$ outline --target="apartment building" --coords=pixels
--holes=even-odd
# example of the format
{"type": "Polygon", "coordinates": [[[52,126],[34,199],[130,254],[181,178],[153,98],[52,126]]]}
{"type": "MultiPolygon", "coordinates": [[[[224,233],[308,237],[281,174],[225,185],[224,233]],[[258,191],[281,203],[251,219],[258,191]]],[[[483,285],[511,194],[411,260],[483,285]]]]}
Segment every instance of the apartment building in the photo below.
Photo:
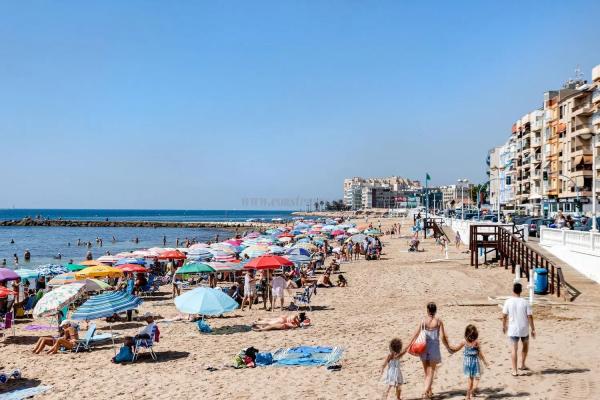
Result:
{"type": "Polygon", "coordinates": [[[399,198],[407,197],[416,191],[421,191],[422,187],[420,182],[416,180],[412,180],[397,176],[377,178],[366,178],[358,177],[348,178],[344,180],[344,195],[343,200],[345,204],[353,210],[376,208],[397,208],[399,198]]]}
{"type": "Polygon", "coordinates": [[[544,94],[543,106],[526,114],[513,124],[510,138],[506,143],[493,149],[488,152],[490,184],[493,200],[499,199],[504,210],[533,215],[552,215],[560,210],[567,212],[581,211],[589,214],[591,207],[593,185],[594,179],[598,179],[598,164],[594,158],[597,153],[594,143],[597,142],[595,135],[600,133],[600,64],[592,70],[592,82],[588,83],[582,79],[570,80],[560,89],[549,91],[544,94]],[[496,186],[492,181],[499,181],[496,186]]]}

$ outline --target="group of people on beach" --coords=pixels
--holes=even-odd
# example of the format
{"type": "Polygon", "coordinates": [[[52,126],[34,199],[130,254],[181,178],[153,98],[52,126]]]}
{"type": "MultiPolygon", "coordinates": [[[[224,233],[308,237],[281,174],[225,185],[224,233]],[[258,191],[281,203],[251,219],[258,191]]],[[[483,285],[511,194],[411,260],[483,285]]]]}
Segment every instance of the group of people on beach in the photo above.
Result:
{"type": "MultiPolygon", "coordinates": [[[[403,356],[408,352],[419,357],[422,363],[424,375],[423,399],[430,399],[434,396],[432,390],[436,369],[441,362],[440,341],[451,355],[463,349],[463,373],[467,380],[466,399],[470,400],[477,394],[478,386],[483,371],[481,363],[489,368],[489,363],[485,357],[482,347],[478,328],[471,323],[466,326],[463,339],[455,345],[450,344],[443,321],[437,315],[437,305],[432,302],[427,304],[427,315],[420,323],[407,346],[403,346],[402,340],[398,338],[392,339],[389,344],[389,352],[381,368],[381,375],[385,373],[384,382],[387,386],[383,398],[387,398],[392,388],[395,392],[396,398],[401,400],[401,387],[405,382],[402,374],[400,362],[403,356]]],[[[513,286],[513,295],[505,301],[502,311],[502,330],[509,338],[511,353],[512,375],[517,377],[520,371],[527,371],[526,360],[529,348],[529,337],[537,337],[533,319],[531,306],[527,300],[520,297],[522,285],[516,282],[513,286]],[[518,362],[518,351],[519,341],[522,345],[521,349],[520,366],[518,362]]]]}

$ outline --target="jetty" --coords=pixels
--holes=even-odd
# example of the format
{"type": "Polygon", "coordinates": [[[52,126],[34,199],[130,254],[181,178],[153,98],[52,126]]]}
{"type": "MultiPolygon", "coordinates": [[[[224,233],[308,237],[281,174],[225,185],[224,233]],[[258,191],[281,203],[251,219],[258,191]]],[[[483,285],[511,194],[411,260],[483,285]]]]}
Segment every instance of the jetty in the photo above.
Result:
{"type": "Polygon", "coordinates": [[[134,221],[112,220],[76,220],[54,219],[24,218],[17,220],[8,220],[0,221],[0,226],[7,227],[108,227],[123,227],[156,228],[214,228],[227,229],[246,228],[265,229],[279,224],[272,222],[263,222],[255,221],[251,222],[241,221],[134,221]]]}

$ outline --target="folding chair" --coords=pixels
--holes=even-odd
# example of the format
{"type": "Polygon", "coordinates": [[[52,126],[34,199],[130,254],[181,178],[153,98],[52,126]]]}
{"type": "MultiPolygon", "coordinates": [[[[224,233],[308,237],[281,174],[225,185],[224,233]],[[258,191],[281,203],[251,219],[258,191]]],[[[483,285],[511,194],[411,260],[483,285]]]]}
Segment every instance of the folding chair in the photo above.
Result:
{"type": "Polygon", "coordinates": [[[155,325],[152,334],[149,339],[136,339],[133,352],[133,358],[132,362],[135,362],[139,355],[142,350],[145,349],[149,352],[153,360],[157,362],[157,355],[153,350],[153,346],[155,339],[157,328],[155,325]]]}
{"type": "Polygon", "coordinates": [[[76,353],[81,349],[91,351],[91,347],[96,343],[102,341],[112,339],[113,335],[109,333],[101,334],[96,335],[97,329],[96,324],[92,323],[89,326],[85,336],[83,339],[78,339],[76,347],[72,350],[76,353]]]}
{"type": "Polygon", "coordinates": [[[4,316],[4,322],[0,322],[0,329],[3,330],[7,330],[12,329],[12,336],[15,336],[16,332],[15,330],[14,319],[14,312],[11,308],[4,316]]]}
{"type": "MultiPolygon", "coordinates": [[[[295,303],[297,303],[309,308],[310,311],[312,311],[311,300],[312,295],[315,291],[315,287],[316,286],[312,285],[308,287],[307,287],[301,292],[297,292],[293,299],[295,303]]],[[[299,310],[300,306],[298,306],[299,310]]]]}

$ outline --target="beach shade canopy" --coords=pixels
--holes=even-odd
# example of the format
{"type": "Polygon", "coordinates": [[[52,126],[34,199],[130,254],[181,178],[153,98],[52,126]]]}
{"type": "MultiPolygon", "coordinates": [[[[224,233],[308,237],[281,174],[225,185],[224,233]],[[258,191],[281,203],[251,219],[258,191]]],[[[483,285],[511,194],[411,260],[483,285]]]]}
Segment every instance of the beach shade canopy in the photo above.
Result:
{"type": "Polygon", "coordinates": [[[13,280],[19,279],[20,277],[15,271],[7,268],[0,268],[0,281],[4,281],[13,280]]]}
{"type": "Polygon", "coordinates": [[[91,320],[101,318],[109,317],[115,314],[137,308],[142,303],[141,299],[126,292],[120,291],[112,291],[94,296],[89,299],[85,302],[69,317],[74,320],[91,320]]]}
{"type": "Polygon", "coordinates": [[[6,297],[10,295],[14,295],[17,294],[13,291],[5,287],[0,286],[0,298],[2,298],[6,297]]]}
{"type": "Polygon", "coordinates": [[[84,290],[85,284],[78,282],[57,287],[44,295],[36,304],[32,315],[37,318],[55,315],[58,311],[75,300],[84,290]]]}
{"type": "Polygon", "coordinates": [[[158,257],[160,259],[185,259],[186,255],[179,251],[175,250],[170,250],[162,252],[161,252],[158,257]]]}
{"type": "Polygon", "coordinates": [[[359,243],[365,241],[365,240],[367,237],[366,235],[362,234],[356,234],[352,236],[348,239],[354,243],[359,243]]]}
{"type": "Polygon", "coordinates": [[[293,262],[286,258],[281,256],[273,255],[265,255],[250,260],[244,265],[244,269],[254,269],[258,270],[275,269],[285,266],[293,266],[293,262]]]}
{"type": "Polygon", "coordinates": [[[80,264],[66,264],[65,266],[67,270],[71,272],[75,272],[80,271],[88,267],[85,266],[80,264]]]}
{"type": "Polygon", "coordinates": [[[144,273],[149,271],[143,266],[138,264],[124,264],[114,267],[124,272],[135,273],[144,273]]]}
{"type": "Polygon", "coordinates": [[[21,279],[37,279],[40,275],[39,271],[35,270],[27,269],[18,269],[14,271],[14,272],[18,274],[21,279]]]}
{"type": "Polygon", "coordinates": [[[185,293],[175,298],[175,304],[177,309],[182,312],[188,314],[194,314],[209,315],[213,316],[222,314],[233,311],[238,308],[238,303],[221,290],[211,288],[201,287],[185,293]]]}
{"type": "Polygon", "coordinates": [[[210,273],[215,272],[215,270],[209,265],[205,263],[199,262],[189,262],[184,265],[177,270],[175,274],[189,274],[210,273]]]}
{"type": "Polygon", "coordinates": [[[130,264],[145,265],[146,261],[142,258],[126,257],[127,258],[122,258],[118,260],[115,264],[115,266],[118,266],[126,264],[130,264]]]}
{"type": "Polygon", "coordinates": [[[97,278],[110,278],[123,276],[123,271],[117,268],[106,266],[97,266],[89,267],[85,269],[75,273],[75,274],[78,279],[97,278]]]}

